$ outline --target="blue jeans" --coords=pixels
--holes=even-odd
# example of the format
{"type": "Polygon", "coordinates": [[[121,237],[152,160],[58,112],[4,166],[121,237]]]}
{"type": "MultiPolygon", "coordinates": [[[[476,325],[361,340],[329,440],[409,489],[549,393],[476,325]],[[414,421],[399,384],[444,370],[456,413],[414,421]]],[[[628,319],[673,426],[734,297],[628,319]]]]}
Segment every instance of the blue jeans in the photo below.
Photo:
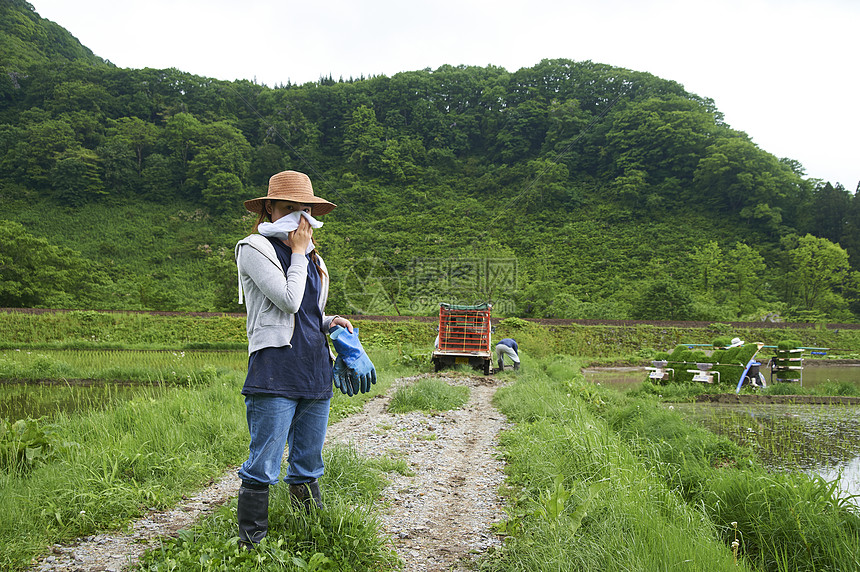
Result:
{"type": "Polygon", "coordinates": [[[330,400],[291,399],[277,396],[259,394],[246,396],[245,400],[250,438],[250,454],[237,473],[242,480],[262,484],[276,484],[279,478],[285,446],[289,447],[287,474],[283,481],[292,484],[309,482],[321,476],[324,471],[322,452],[328,421],[330,400]]]}

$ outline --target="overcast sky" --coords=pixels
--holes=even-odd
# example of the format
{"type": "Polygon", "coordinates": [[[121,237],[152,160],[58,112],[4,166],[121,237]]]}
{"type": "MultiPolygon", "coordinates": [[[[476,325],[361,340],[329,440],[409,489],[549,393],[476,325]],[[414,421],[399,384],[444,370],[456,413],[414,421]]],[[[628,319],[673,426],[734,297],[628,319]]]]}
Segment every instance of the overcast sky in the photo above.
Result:
{"type": "Polygon", "coordinates": [[[803,163],[808,176],[842,184],[853,192],[860,181],[860,56],[857,35],[860,28],[860,0],[532,0],[527,2],[466,0],[325,0],[321,1],[231,0],[29,0],[39,14],[66,28],[97,55],[122,67],[176,68],[194,74],[227,80],[242,78],[273,86],[286,82],[303,83],[331,74],[335,79],[394,73],[450,65],[500,66],[510,71],[533,66],[548,57],[587,60],[645,72],[681,83],[690,92],[713,99],[730,127],[745,132],[762,148],[779,157],[788,157],[803,163]]]}

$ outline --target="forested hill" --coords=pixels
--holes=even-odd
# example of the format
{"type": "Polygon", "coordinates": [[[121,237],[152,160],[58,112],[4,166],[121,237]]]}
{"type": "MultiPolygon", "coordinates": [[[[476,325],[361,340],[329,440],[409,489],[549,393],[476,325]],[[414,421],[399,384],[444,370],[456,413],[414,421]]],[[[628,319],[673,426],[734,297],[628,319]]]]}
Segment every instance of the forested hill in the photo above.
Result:
{"type": "Polygon", "coordinates": [[[103,60],[96,56],[65,29],[56,23],[39,17],[32,5],[22,0],[1,0],[0,5],[0,65],[6,67],[8,72],[22,71],[22,69],[41,64],[49,64],[53,67],[61,63],[80,61],[95,64],[105,64],[103,60]]]}
{"type": "Polygon", "coordinates": [[[252,226],[241,200],[264,194],[268,176],[287,167],[309,173],[319,194],[340,205],[314,235],[333,275],[330,312],[432,314],[441,302],[493,301],[497,315],[529,317],[736,320],[779,316],[787,320],[853,321],[860,314],[858,268],[860,264],[860,198],[841,187],[805,178],[798,162],[775,157],[726,124],[712,100],[686,92],[680,84],[645,73],[585,61],[547,60],[513,72],[497,67],[448,66],[375,77],[270,87],[245,81],[227,82],[170,69],[121,69],[104,62],[21,0],[3,0],[0,86],[0,305],[105,309],[236,310],[232,247],[252,226]]]}

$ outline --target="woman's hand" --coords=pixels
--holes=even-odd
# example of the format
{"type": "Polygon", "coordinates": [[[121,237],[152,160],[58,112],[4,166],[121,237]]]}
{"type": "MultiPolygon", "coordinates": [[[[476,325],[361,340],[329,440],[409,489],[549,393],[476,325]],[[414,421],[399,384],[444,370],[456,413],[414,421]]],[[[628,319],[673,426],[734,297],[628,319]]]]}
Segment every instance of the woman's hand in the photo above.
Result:
{"type": "Polygon", "coordinates": [[[294,231],[290,233],[289,245],[293,253],[306,254],[313,234],[313,230],[306,218],[303,215],[300,219],[298,228],[294,231]]]}
{"type": "Polygon", "coordinates": [[[330,330],[337,326],[341,326],[347,329],[349,333],[353,333],[353,326],[349,320],[341,316],[336,316],[331,322],[330,326],[330,330]]]}

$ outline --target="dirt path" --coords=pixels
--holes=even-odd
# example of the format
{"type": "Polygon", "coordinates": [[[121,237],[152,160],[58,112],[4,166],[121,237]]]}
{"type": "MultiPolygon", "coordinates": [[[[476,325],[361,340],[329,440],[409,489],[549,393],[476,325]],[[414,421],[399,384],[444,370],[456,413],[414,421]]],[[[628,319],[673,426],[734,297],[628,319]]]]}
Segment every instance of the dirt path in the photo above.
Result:
{"type": "MultiPolygon", "coordinates": [[[[502,502],[496,493],[504,478],[502,461],[497,456],[497,437],[506,420],[490,403],[498,382],[493,378],[442,373],[448,383],[471,387],[471,399],[462,409],[430,415],[416,412],[399,415],[388,414],[386,409],[391,395],[400,386],[430,375],[398,379],[387,395],[371,399],[361,412],[332,425],[328,431],[327,443],[349,443],[362,455],[370,457],[385,456],[404,459],[414,475],[389,474],[390,484],[384,490],[381,511],[382,526],[405,565],[405,572],[467,570],[468,560],[500,542],[490,529],[492,523],[503,518],[502,502]]],[[[35,572],[117,572],[136,562],[147,549],[158,545],[161,537],[173,535],[237,495],[239,483],[231,467],[219,479],[170,510],[151,513],[132,523],[130,531],[99,534],[84,538],[71,545],[56,545],[30,569],[35,572]]]]}
{"type": "Polygon", "coordinates": [[[71,545],[52,545],[50,554],[42,558],[31,570],[42,572],[52,571],[73,572],[118,572],[128,565],[136,562],[148,548],[157,547],[162,537],[173,535],[179,530],[190,526],[201,517],[209,513],[238,494],[239,481],[234,467],[229,469],[216,481],[211,481],[207,487],[167,511],[153,512],[133,522],[129,533],[111,532],[86,537],[71,545]]]}
{"type": "Polygon", "coordinates": [[[503,463],[498,457],[497,441],[499,432],[505,423],[504,416],[492,407],[491,400],[499,382],[492,377],[443,374],[448,384],[469,386],[471,393],[469,402],[460,410],[441,412],[432,415],[418,412],[395,415],[388,413],[386,407],[396,387],[430,375],[399,379],[389,395],[370,401],[362,413],[350,417],[328,431],[329,442],[351,443],[361,455],[370,457],[385,456],[406,461],[415,476],[388,474],[390,481],[383,494],[382,522],[408,572],[454,570],[468,570],[468,560],[500,542],[490,529],[492,523],[501,519],[504,515],[497,491],[504,478],[503,463]]]}

